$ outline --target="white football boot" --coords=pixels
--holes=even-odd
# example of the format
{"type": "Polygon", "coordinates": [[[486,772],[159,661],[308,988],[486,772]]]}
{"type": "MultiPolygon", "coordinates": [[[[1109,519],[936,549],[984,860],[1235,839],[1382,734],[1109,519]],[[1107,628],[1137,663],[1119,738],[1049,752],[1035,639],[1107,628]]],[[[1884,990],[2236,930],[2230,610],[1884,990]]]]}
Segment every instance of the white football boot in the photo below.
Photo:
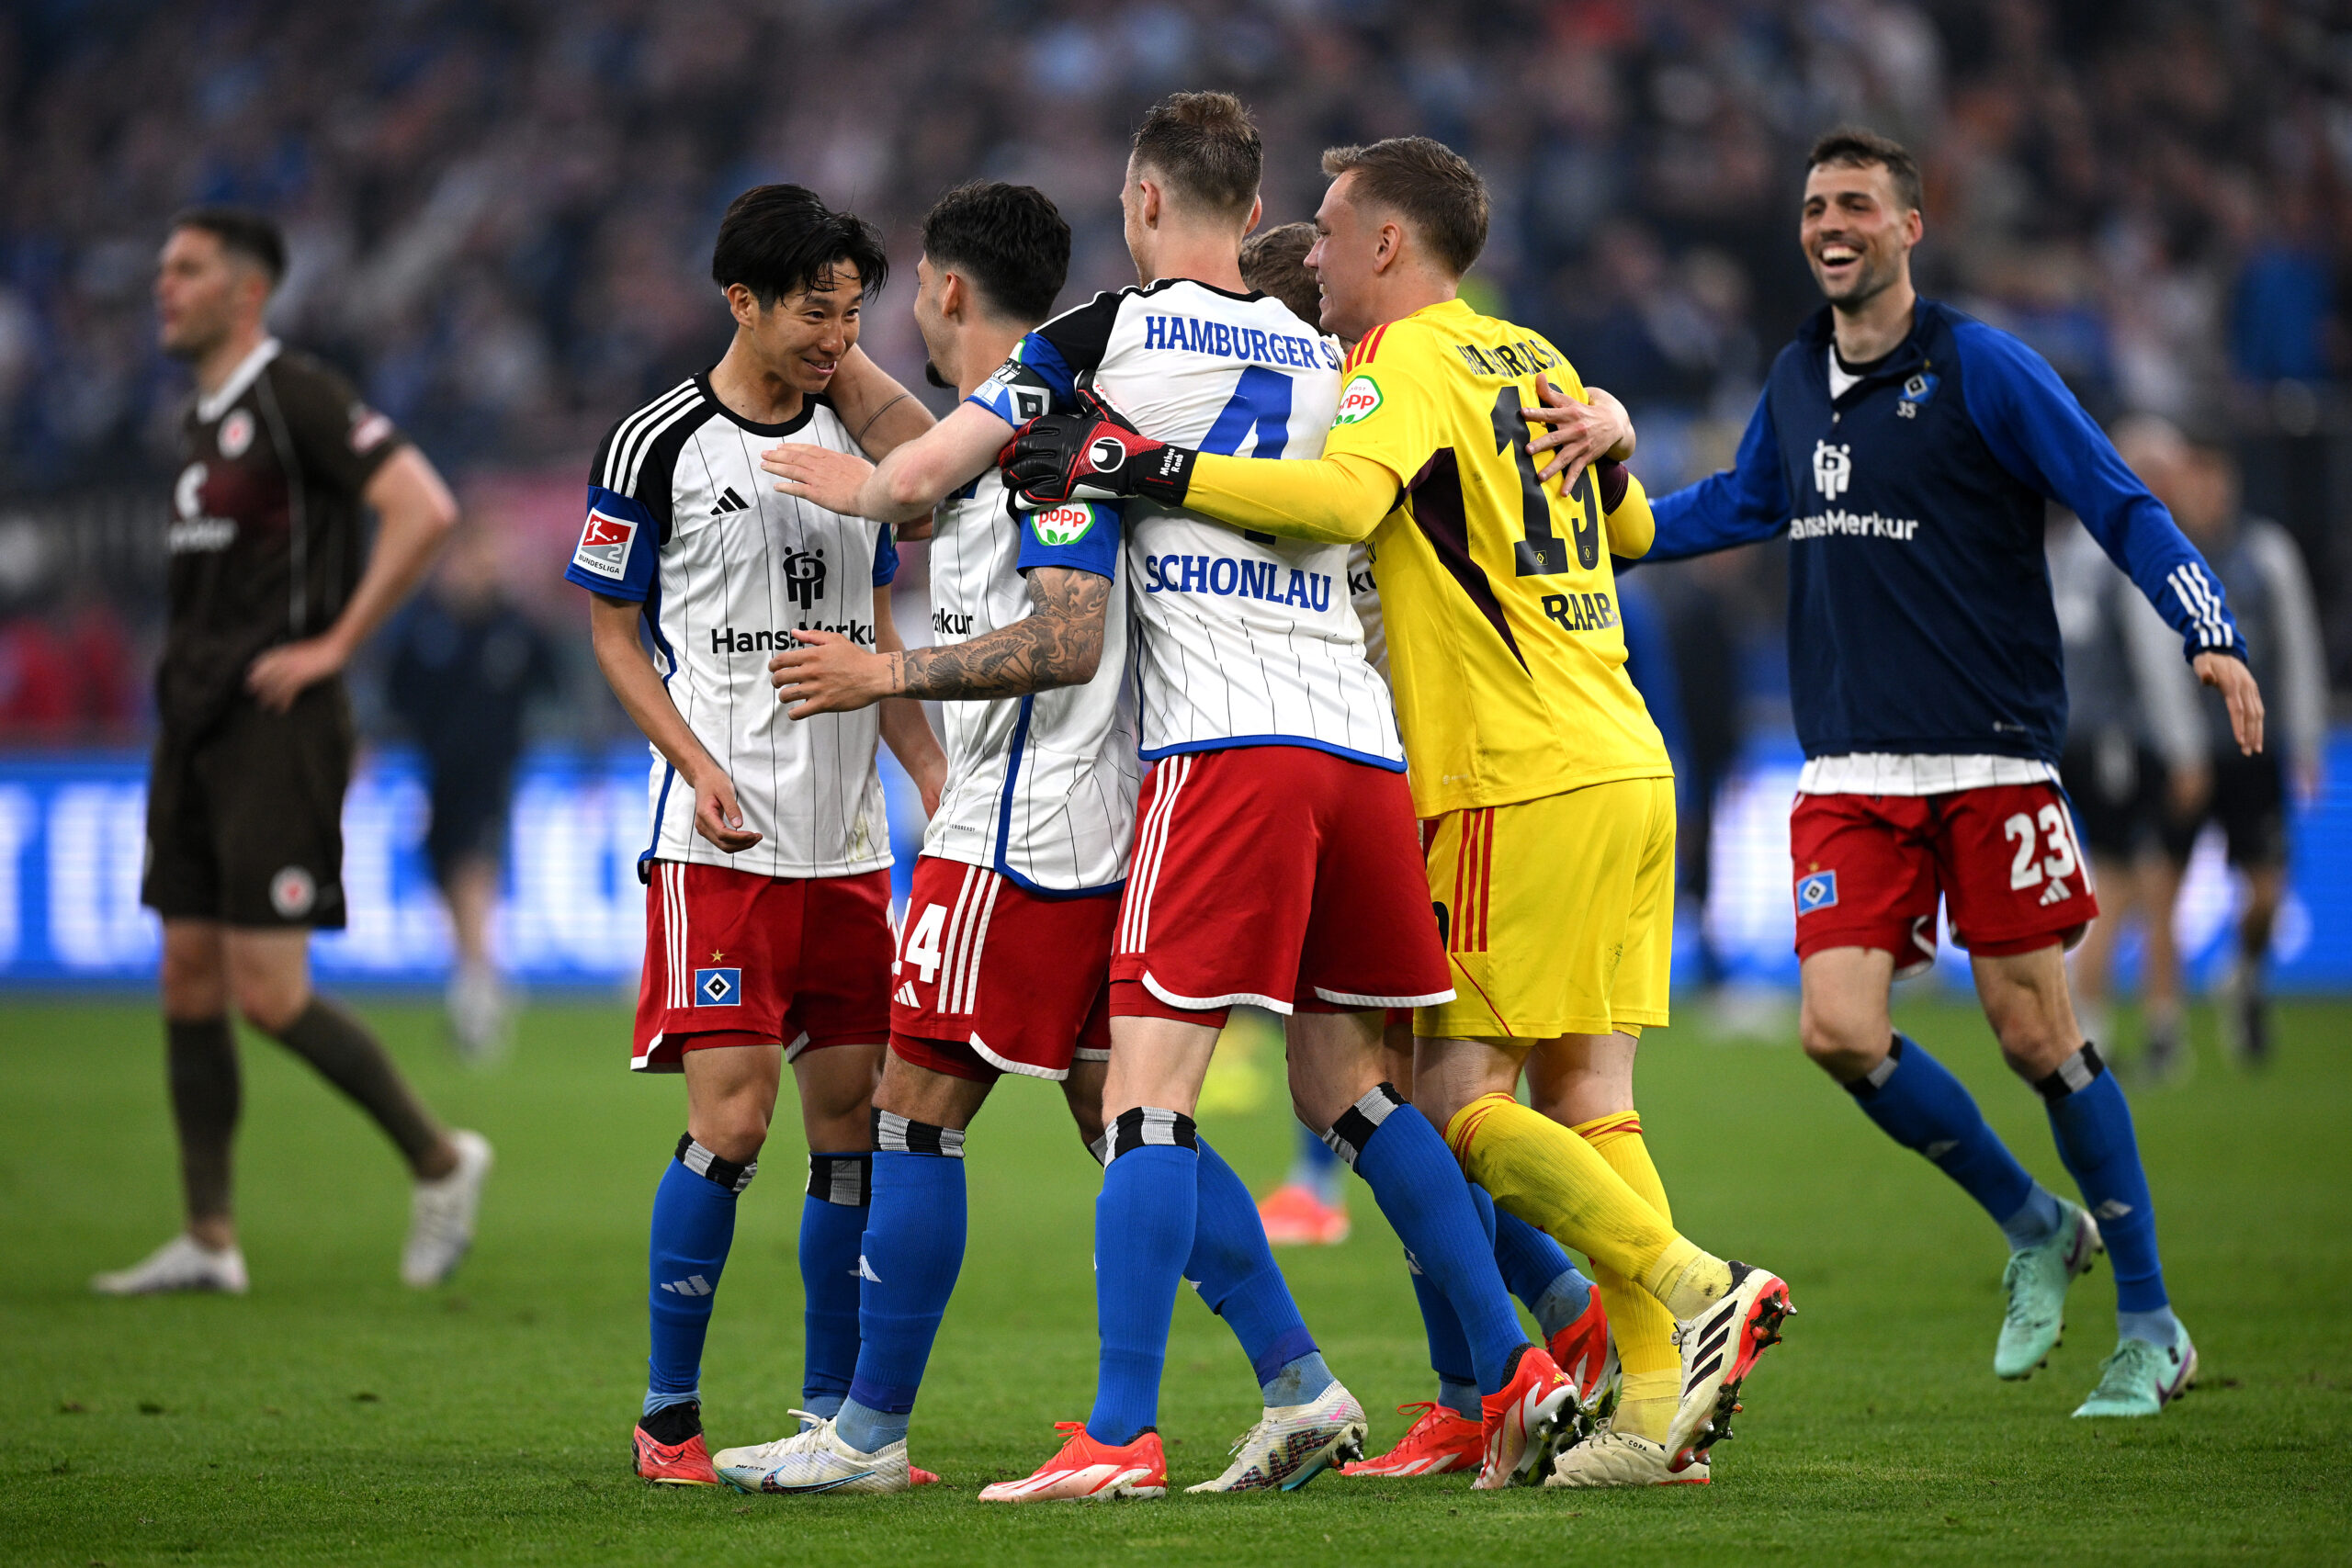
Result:
{"type": "Polygon", "coordinates": [[[448,1134],[458,1154],[458,1164],[450,1173],[435,1180],[417,1180],[413,1190],[412,1224],[402,1254],[401,1274],[404,1283],[421,1290],[437,1285],[454,1272],[471,1247],[481,1190],[495,1161],[492,1147],[480,1133],[459,1129],[448,1134]]]}
{"type": "Polygon", "coordinates": [[[241,1250],[234,1247],[220,1250],[211,1249],[184,1233],[170,1240],[140,1262],[125,1269],[96,1274],[90,1280],[90,1288],[97,1293],[119,1296],[194,1292],[212,1292],[242,1295],[248,1291],[248,1277],[241,1250]]]}
{"type": "Polygon", "coordinates": [[[911,1488],[906,1440],[900,1439],[872,1454],[860,1453],[837,1437],[834,1421],[797,1411],[791,1413],[813,1423],[793,1435],[763,1444],[724,1450],[712,1456],[713,1467],[723,1481],[740,1492],[786,1495],[840,1494],[871,1495],[904,1492],[911,1488]]]}
{"type": "Polygon", "coordinates": [[[1233,1462],[1218,1478],[1186,1488],[1188,1493],[1231,1493],[1272,1489],[1295,1491],[1332,1466],[1362,1458],[1368,1422],[1363,1408],[1344,1386],[1335,1381],[1319,1397],[1302,1404],[1265,1408],[1261,1419],[1232,1445],[1233,1462]]]}
{"type": "Polygon", "coordinates": [[[1702,1455],[1713,1443],[1731,1436],[1730,1418],[1736,1408],[1740,1386],[1763,1349],[1780,1342],[1781,1324],[1794,1312],[1785,1282],[1767,1270],[1727,1259],[1733,1280],[1732,1290],[1694,1316],[1679,1322],[1674,1334],[1681,1359],[1682,1385],[1679,1406],[1664,1446],[1671,1454],[1689,1450],[1702,1455]]]}
{"type": "Polygon", "coordinates": [[[1686,1455],[1682,1469],[1674,1469],[1668,1450],[1660,1443],[1603,1426],[1585,1439],[1562,1452],[1543,1484],[1554,1488],[1600,1488],[1711,1483],[1710,1460],[1707,1454],[1686,1455]]]}

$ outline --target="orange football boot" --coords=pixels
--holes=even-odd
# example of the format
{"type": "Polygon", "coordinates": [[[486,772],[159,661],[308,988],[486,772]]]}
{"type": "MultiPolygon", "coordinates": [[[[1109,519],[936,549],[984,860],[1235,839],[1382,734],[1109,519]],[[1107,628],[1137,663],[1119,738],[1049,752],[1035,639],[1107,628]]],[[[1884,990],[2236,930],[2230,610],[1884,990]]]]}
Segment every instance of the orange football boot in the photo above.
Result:
{"type": "Polygon", "coordinates": [[[1166,1496],[1167,1480],[1163,1447],[1158,1432],[1148,1429],[1128,1444],[1114,1446],[1097,1442],[1089,1437],[1083,1422],[1058,1422],[1056,1428],[1069,1436],[1060,1451],[1030,1477],[985,1486],[978,1495],[978,1501],[1006,1503],[1124,1497],[1159,1498],[1166,1496]]]}
{"type": "Polygon", "coordinates": [[[1484,1463],[1475,1489],[1501,1489],[1530,1472],[1550,1469],[1564,1433],[1577,1411],[1577,1391],[1544,1349],[1528,1344],[1516,1352],[1511,1376],[1502,1389],[1483,1398],[1484,1463]]]}
{"type": "Polygon", "coordinates": [[[1356,1477],[1406,1477],[1444,1474],[1478,1468],[1484,1456],[1485,1438],[1483,1425],[1431,1401],[1396,1406],[1400,1414],[1417,1410],[1422,1412],[1394,1448],[1382,1455],[1341,1465],[1340,1475],[1356,1477]]]}

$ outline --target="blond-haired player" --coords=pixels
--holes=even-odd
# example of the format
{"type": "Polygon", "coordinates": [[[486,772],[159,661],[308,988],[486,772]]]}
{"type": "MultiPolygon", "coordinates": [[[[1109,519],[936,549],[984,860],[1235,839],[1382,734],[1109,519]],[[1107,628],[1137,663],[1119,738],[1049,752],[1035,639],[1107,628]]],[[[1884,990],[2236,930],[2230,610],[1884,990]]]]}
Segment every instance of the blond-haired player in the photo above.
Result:
{"type": "Polygon", "coordinates": [[[1657,731],[1627,676],[1610,556],[1645,552],[1652,526],[1641,487],[1595,436],[1600,461],[1573,464],[1557,487],[1540,479],[1527,422],[1552,380],[1580,393],[1573,367],[1542,335],[1471,310],[1456,291],[1486,239],[1487,196],[1467,162],[1429,139],[1402,138],[1325,154],[1332,183],[1317,218],[1323,330],[1358,339],[1323,456],[1312,461],[1240,463],[1140,438],[1112,415],[1039,420],[1023,438],[1012,469],[1031,497],[1138,495],[1278,536],[1374,543],[1398,718],[1457,996],[1418,1011],[1415,1102],[1441,1127],[1467,1173],[1503,1207],[1595,1258],[1627,1372],[1613,1426],[1564,1455],[1553,1479],[1564,1484],[1633,1484],[1699,1480],[1707,1449],[1725,1433],[1741,1382],[1790,1309],[1786,1285],[1770,1272],[1711,1256],[1677,1233],[1632,1106],[1632,1066],[1640,1030],[1667,1023],[1674,849],[1672,772],[1657,731]],[[1540,1112],[1512,1097],[1523,1068],[1540,1112]]]}

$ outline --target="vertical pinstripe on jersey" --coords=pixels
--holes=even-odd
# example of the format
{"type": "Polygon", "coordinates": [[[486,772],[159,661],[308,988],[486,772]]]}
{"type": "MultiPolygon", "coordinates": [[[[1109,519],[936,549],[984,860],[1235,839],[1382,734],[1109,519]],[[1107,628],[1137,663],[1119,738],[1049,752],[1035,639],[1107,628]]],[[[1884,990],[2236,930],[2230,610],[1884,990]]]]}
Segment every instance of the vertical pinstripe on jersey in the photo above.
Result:
{"type": "MultiPolygon", "coordinates": [[[[944,795],[925,831],[925,855],[990,867],[1020,886],[1050,894],[1116,889],[1128,870],[1139,769],[1126,671],[1130,614],[1125,582],[1120,582],[1105,610],[1101,659],[1093,680],[1026,696],[943,705],[941,738],[948,761],[944,795]]],[[[1018,566],[1025,525],[1010,513],[1001,477],[994,472],[980,478],[972,492],[938,508],[929,559],[935,639],[943,647],[986,636],[1033,614],[1028,585],[1018,566]]]]}
{"type": "MultiPolygon", "coordinates": [[[[1179,509],[1135,500],[1125,513],[1133,643],[1142,704],[1142,755],[1148,759],[1234,744],[1301,744],[1401,770],[1403,757],[1386,687],[1364,660],[1363,637],[1347,589],[1348,546],[1250,536],[1179,509]],[[1244,567],[1258,588],[1240,590],[1244,567]]],[[[1263,404],[1269,375],[1287,385],[1281,452],[1285,458],[1317,457],[1338,404],[1340,375],[1331,365],[1264,364],[1159,343],[1169,319],[1210,324],[1235,343],[1249,343],[1252,333],[1295,339],[1298,319],[1272,299],[1243,299],[1183,279],[1122,294],[1094,375],[1104,392],[1149,437],[1199,446],[1245,393],[1263,404]]]]}
{"type": "MultiPolygon", "coordinates": [[[[668,537],[659,544],[656,583],[646,611],[672,666],[665,686],[683,718],[729,774],[748,826],[763,835],[759,843],[731,856],[699,838],[688,811],[659,813],[652,859],[722,865],[765,876],[851,875],[890,864],[887,818],[875,756],[879,716],[874,709],[790,721],[767,680],[765,648],[739,652],[728,634],[769,639],[803,626],[871,626],[876,526],[778,494],[758,466],[757,448],[768,439],[738,425],[697,381],[689,380],[616,425],[601,470],[606,486],[647,502],[646,490],[668,491],[647,504],[669,510],[668,537]],[[784,562],[802,550],[823,559],[824,589],[806,606],[792,603],[784,562]],[[752,505],[721,513],[716,503],[730,489],[752,505]]],[[[820,403],[789,438],[847,453],[856,448],[831,406],[820,403]]],[[[656,758],[648,796],[659,795],[667,768],[656,758]]]]}

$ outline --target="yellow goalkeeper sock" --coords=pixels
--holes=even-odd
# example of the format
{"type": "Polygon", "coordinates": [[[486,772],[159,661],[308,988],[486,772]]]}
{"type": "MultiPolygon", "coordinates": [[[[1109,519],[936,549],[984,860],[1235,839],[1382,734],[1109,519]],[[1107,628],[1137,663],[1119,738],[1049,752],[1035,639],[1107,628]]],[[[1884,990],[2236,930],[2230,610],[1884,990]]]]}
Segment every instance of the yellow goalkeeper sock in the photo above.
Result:
{"type": "MultiPolygon", "coordinates": [[[[1679,1403],[1679,1353],[1673,1340],[1674,1318],[1658,1301],[1621,1271],[1595,1260],[1594,1269],[1625,1376],[1613,1424],[1617,1431],[1663,1442],[1679,1403]]],[[[1643,1138],[1639,1115],[1629,1111],[1600,1117],[1571,1129],[1593,1147],[1629,1187],[1648,1204],[1660,1220],[1671,1224],[1670,1205],[1643,1138]]]]}
{"type": "Polygon", "coordinates": [[[1616,1173],[1596,1149],[1569,1130],[1499,1092],[1477,1098],[1456,1114],[1446,1130],[1447,1140],[1471,1179],[1487,1190],[1498,1205],[1641,1285],[1680,1319],[1730,1289],[1728,1268],[1679,1235],[1616,1173]]]}

